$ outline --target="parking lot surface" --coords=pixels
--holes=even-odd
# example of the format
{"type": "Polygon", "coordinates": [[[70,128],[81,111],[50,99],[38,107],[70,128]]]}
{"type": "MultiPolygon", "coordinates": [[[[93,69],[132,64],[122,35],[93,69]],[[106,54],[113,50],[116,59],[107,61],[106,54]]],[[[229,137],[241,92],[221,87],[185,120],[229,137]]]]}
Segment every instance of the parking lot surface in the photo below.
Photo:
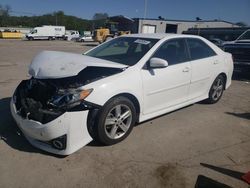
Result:
{"type": "Polygon", "coordinates": [[[239,76],[233,81],[231,86],[224,94],[219,103],[212,105],[201,103],[195,104],[179,110],[140,124],[135,127],[129,137],[121,143],[111,146],[102,146],[95,142],[89,144],[70,156],[62,157],[52,155],[32,147],[21,134],[11,116],[9,106],[10,98],[20,80],[28,78],[28,66],[34,56],[42,50],[54,50],[78,53],[82,53],[96,45],[95,43],[77,43],[65,41],[36,41],[0,40],[0,188],[19,187],[61,187],[183,187],[194,187],[197,182],[197,177],[201,175],[232,187],[249,187],[243,181],[225,174],[218,172],[219,168],[231,170],[243,173],[250,171],[250,83],[249,78],[243,78],[239,76]],[[218,168],[211,169],[210,165],[218,168]]]}

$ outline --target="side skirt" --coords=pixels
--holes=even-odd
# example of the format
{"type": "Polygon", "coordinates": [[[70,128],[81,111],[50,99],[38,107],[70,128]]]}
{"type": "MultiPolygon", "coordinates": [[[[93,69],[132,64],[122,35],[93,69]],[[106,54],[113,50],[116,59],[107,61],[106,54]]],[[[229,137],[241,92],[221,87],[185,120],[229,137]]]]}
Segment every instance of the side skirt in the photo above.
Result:
{"type": "Polygon", "coordinates": [[[206,99],[208,98],[208,95],[204,95],[198,98],[193,99],[183,103],[173,106],[170,107],[162,110],[156,111],[158,112],[152,112],[154,113],[143,115],[141,112],[139,119],[139,123],[143,122],[150,119],[157,117],[162,115],[173,111],[184,107],[195,103],[206,99]]]}

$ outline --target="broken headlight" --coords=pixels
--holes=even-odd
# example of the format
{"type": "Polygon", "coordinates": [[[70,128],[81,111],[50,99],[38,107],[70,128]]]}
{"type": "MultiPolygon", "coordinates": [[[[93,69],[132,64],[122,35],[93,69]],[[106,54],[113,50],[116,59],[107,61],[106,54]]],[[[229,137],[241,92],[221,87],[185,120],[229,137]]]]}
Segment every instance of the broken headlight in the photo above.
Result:
{"type": "Polygon", "coordinates": [[[48,101],[48,104],[56,108],[72,108],[80,104],[81,104],[82,100],[83,100],[94,90],[92,89],[83,90],[81,89],[76,89],[66,90],[62,89],[64,90],[59,90],[56,95],[51,98],[52,99],[48,101]]]}

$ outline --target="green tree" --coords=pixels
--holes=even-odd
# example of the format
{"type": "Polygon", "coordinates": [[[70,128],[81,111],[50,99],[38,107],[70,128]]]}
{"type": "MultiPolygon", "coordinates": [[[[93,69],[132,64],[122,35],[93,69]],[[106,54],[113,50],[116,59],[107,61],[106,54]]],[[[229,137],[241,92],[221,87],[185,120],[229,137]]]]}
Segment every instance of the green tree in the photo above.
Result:
{"type": "Polygon", "coordinates": [[[109,17],[107,13],[95,13],[93,17],[93,20],[105,20],[109,17]]]}
{"type": "Polygon", "coordinates": [[[2,6],[4,5],[0,5],[0,16],[9,16],[10,10],[11,12],[11,7],[8,5],[2,6]]]}
{"type": "Polygon", "coordinates": [[[109,17],[107,13],[95,13],[92,20],[92,30],[96,29],[97,28],[105,27],[105,23],[107,22],[108,18],[109,17]]]}
{"type": "MultiPolygon", "coordinates": [[[[10,26],[8,27],[14,26],[33,27],[31,28],[44,25],[58,25],[65,26],[67,30],[76,30],[80,31],[91,30],[92,26],[92,22],[93,21],[80,18],[73,16],[67,15],[62,11],[58,11],[53,13],[47,14],[40,16],[8,16],[10,15],[5,13],[0,16],[0,26],[10,26]]],[[[6,7],[0,6],[0,12],[5,11],[6,11],[6,7]]],[[[7,13],[9,12],[8,10],[7,13]]]]}
{"type": "Polygon", "coordinates": [[[9,14],[11,10],[11,7],[8,5],[2,6],[4,5],[0,5],[0,25],[5,26],[7,26],[9,21],[9,14]]]}

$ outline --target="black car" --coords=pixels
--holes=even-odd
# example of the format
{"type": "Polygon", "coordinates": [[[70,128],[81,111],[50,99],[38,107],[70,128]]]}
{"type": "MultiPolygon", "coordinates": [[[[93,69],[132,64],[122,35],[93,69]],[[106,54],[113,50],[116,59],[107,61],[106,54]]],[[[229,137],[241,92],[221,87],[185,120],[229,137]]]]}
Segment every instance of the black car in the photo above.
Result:
{"type": "Polygon", "coordinates": [[[224,43],[223,47],[224,51],[231,53],[233,57],[234,63],[234,70],[237,71],[248,73],[250,74],[250,30],[247,30],[234,41],[230,42],[224,43]]]}
{"type": "Polygon", "coordinates": [[[220,39],[216,38],[212,38],[208,40],[210,41],[216,45],[221,48],[222,46],[223,48],[223,43],[224,41],[220,39]]]}

